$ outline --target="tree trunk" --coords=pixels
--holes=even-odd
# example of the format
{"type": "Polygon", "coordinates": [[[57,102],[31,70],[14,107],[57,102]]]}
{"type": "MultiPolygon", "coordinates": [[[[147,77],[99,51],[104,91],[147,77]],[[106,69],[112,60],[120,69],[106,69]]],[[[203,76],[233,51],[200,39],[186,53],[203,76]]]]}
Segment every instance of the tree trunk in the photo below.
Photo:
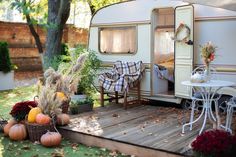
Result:
{"type": "Polygon", "coordinates": [[[43,53],[43,49],[42,44],[40,40],[40,38],[36,31],[35,30],[34,26],[33,25],[29,14],[24,15],[26,16],[27,23],[29,27],[30,31],[33,36],[35,40],[36,46],[37,44],[38,51],[39,53],[43,53]]]}
{"type": "Polygon", "coordinates": [[[49,26],[47,30],[47,31],[46,50],[45,55],[50,58],[61,53],[61,42],[63,34],[63,30],[66,22],[69,16],[70,12],[70,8],[71,0],[48,0],[48,24],[49,26]]]}

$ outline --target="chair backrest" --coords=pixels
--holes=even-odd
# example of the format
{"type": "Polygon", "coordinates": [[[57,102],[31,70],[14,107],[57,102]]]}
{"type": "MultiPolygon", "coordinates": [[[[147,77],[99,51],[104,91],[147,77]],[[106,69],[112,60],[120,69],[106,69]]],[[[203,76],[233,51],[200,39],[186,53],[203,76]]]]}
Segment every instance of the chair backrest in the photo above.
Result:
{"type": "Polygon", "coordinates": [[[133,74],[139,72],[143,72],[144,68],[144,66],[142,62],[143,61],[135,62],[128,62],[116,61],[113,68],[117,73],[121,75],[124,74],[133,74]]]}

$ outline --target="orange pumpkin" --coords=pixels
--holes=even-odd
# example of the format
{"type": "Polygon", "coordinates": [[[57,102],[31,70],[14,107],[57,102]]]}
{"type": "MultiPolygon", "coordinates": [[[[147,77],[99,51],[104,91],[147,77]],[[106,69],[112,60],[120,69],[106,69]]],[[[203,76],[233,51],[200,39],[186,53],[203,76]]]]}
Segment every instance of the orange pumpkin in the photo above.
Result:
{"type": "Polygon", "coordinates": [[[7,136],[9,135],[9,131],[12,126],[17,123],[14,119],[9,120],[8,122],[4,127],[4,135],[7,136]]]}
{"type": "Polygon", "coordinates": [[[60,145],[62,138],[60,133],[56,132],[52,132],[48,131],[48,132],[42,135],[40,139],[41,144],[44,146],[48,147],[52,147],[60,145]]]}
{"type": "Polygon", "coordinates": [[[36,119],[36,123],[46,125],[50,123],[51,119],[49,116],[41,113],[39,113],[38,115],[37,113],[36,119]]]}
{"type": "Polygon", "coordinates": [[[10,139],[18,141],[23,140],[27,137],[27,134],[25,125],[18,123],[20,124],[16,124],[11,127],[9,131],[9,135],[10,139]]]}
{"type": "Polygon", "coordinates": [[[57,124],[60,125],[66,125],[70,123],[70,118],[68,114],[61,114],[57,115],[57,124]]]}

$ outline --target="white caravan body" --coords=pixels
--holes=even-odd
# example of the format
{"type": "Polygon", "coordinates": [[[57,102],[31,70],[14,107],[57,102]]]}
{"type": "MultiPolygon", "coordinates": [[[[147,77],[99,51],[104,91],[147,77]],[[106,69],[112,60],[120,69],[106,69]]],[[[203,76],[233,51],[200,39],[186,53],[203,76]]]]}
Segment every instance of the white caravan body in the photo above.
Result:
{"type": "MultiPolygon", "coordinates": [[[[119,3],[105,7],[96,12],[91,21],[89,36],[89,44],[88,48],[97,52],[99,58],[103,63],[103,67],[111,68],[114,62],[118,60],[125,61],[142,61],[146,66],[146,72],[141,84],[141,89],[142,97],[158,100],[180,103],[182,98],[189,98],[191,94],[191,90],[181,84],[182,81],[190,79],[192,70],[197,66],[203,65],[200,54],[200,49],[199,45],[202,45],[209,41],[213,43],[217,46],[216,59],[210,64],[217,69],[217,77],[220,79],[236,82],[236,12],[219,8],[195,4],[190,5],[181,1],[159,0],[138,0],[119,3]],[[173,36],[181,22],[185,24],[190,28],[190,34],[189,39],[194,43],[191,45],[171,41],[170,36],[173,36]],[[159,77],[156,70],[156,65],[162,65],[159,67],[164,67],[164,73],[173,74],[166,77],[171,77],[170,80],[159,77]],[[130,33],[133,39],[126,39],[126,42],[122,41],[122,35],[127,37],[130,33]],[[112,38],[118,31],[118,35],[117,39],[112,38]],[[129,47],[129,50],[125,51],[125,47],[129,47]],[[160,61],[162,57],[165,61],[160,61]],[[167,66],[171,61],[170,67],[167,66]],[[119,52],[119,50],[127,52],[119,52]],[[122,47],[119,47],[120,42],[122,47]],[[169,52],[173,53],[170,56],[169,52]],[[127,45],[128,42],[131,46],[127,45]]],[[[223,94],[232,94],[233,90],[227,88],[222,90],[223,94]]]]}

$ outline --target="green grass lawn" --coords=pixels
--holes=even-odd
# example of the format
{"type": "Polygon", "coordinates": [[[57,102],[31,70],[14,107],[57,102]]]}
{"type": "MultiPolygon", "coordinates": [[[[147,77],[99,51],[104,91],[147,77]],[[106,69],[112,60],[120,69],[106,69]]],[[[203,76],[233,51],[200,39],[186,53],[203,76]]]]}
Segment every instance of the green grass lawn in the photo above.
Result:
{"type": "MultiPolygon", "coordinates": [[[[4,137],[3,133],[0,133],[0,156],[7,157],[63,157],[112,157],[117,156],[119,157],[126,156],[119,153],[109,151],[103,148],[89,147],[82,145],[83,144],[71,143],[70,141],[64,140],[62,142],[60,146],[56,148],[46,148],[37,143],[33,143],[28,140],[23,141],[19,142],[13,141],[6,137],[4,137]]],[[[37,94],[37,90],[36,86],[28,86],[30,87],[25,87],[17,88],[13,90],[9,91],[0,92],[0,113],[1,117],[8,119],[12,117],[9,114],[10,111],[12,106],[17,102],[27,100],[33,100],[34,96],[37,94]]]]}

